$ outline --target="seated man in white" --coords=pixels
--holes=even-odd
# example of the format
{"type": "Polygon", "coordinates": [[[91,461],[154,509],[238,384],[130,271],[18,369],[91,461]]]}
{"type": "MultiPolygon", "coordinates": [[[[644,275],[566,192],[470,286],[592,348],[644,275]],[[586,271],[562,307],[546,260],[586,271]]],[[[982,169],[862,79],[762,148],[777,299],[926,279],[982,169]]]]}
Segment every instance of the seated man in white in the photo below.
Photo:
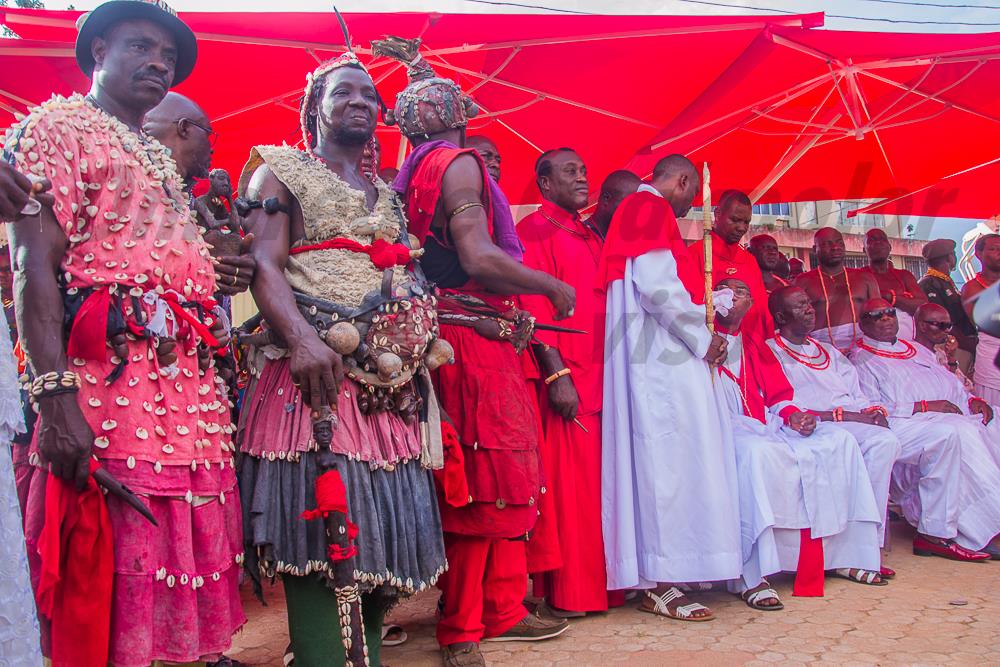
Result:
{"type": "Polygon", "coordinates": [[[996,551],[990,544],[1000,531],[1000,472],[995,459],[996,444],[1000,442],[992,408],[982,400],[970,395],[956,377],[938,363],[933,352],[925,347],[898,338],[898,323],[894,308],[885,300],[878,298],[866,302],[860,317],[863,336],[857,343],[850,357],[858,372],[862,392],[886,408],[891,424],[900,433],[897,422],[910,422],[920,429],[942,424],[956,432],[960,450],[959,480],[955,481],[942,462],[940,473],[928,482],[923,461],[915,464],[900,463],[894,473],[894,485],[899,487],[900,503],[907,520],[919,529],[912,548],[915,554],[924,556],[935,555],[956,560],[975,561],[987,559],[996,551]],[[978,553],[989,548],[990,553],[978,553]]]}
{"type": "MultiPolygon", "coordinates": [[[[797,402],[824,421],[833,421],[854,435],[862,449],[877,502],[884,519],[888,501],[890,477],[895,460],[902,464],[897,470],[919,476],[915,488],[925,506],[945,508],[958,506],[961,459],[958,431],[946,424],[921,422],[904,419],[888,419],[888,411],[862,392],[857,372],[852,363],[838,350],[809,336],[815,324],[815,311],[807,294],[795,286],[774,291],[769,299],[769,307],[777,328],[775,338],[768,341],[794,389],[797,402]]],[[[918,526],[920,541],[940,530],[930,514],[918,526]]],[[[882,576],[892,577],[894,572],[883,567],[882,576]]],[[[881,536],[884,546],[884,529],[881,536]]]]}
{"type": "Polygon", "coordinates": [[[743,556],[742,598],[753,608],[771,610],[781,607],[765,576],[780,571],[801,571],[800,548],[804,542],[815,540],[822,549],[821,557],[814,564],[821,583],[823,569],[860,583],[881,585],[879,539],[881,516],[858,443],[848,432],[828,424],[818,424],[816,418],[793,404],[793,391],[768,345],[740,334],[739,325],[751,302],[749,288],[737,279],[725,279],[718,284],[733,291],[732,308],[719,307],[716,318],[719,333],[727,336],[729,355],[714,386],[731,417],[737,456],[743,556]]]}

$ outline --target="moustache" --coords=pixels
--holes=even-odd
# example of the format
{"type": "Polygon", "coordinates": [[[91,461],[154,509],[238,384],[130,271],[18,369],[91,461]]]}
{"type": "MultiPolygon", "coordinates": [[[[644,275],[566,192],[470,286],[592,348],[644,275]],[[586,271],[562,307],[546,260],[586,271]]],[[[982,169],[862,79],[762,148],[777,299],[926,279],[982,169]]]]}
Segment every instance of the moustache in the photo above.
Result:
{"type": "Polygon", "coordinates": [[[148,73],[142,74],[138,73],[133,76],[133,80],[138,81],[149,81],[160,85],[168,89],[168,83],[164,77],[148,73]]]}

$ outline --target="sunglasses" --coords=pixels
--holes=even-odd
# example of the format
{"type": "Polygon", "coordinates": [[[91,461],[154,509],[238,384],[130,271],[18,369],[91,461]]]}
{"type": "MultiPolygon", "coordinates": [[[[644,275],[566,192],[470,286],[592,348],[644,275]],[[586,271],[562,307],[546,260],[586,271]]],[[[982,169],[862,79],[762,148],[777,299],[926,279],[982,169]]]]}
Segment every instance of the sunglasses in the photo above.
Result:
{"type": "Polygon", "coordinates": [[[891,307],[879,310],[867,312],[862,315],[864,319],[878,320],[885,317],[896,318],[896,309],[891,307]]]}
{"type": "Polygon", "coordinates": [[[179,126],[182,124],[188,124],[206,133],[211,147],[214,148],[219,136],[218,132],[203,126],[187,118],[182,118],[175,122],[179,126]]]}
{"type": "Polygon", "coordinates": [[[948,321],[924,321],[929,326],[934,327],[941,331],[950,331],[953,327],[952,322],[948,321]]]}

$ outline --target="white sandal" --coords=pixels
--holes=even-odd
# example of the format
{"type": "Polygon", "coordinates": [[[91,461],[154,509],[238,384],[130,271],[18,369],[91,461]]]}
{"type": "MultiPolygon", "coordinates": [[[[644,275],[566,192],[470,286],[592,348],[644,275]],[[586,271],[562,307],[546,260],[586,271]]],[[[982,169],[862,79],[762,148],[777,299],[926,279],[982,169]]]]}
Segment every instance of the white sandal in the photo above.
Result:
{"type": "Polygon", "coordinates": [[[887,580],[881,577],[880,572],[854,568],[840,568],[834,570],[834,574],[839,577],[867,585],[876,586],[884,586],[888,584],[887,580]],[[856,573],[851,574],[852,569],[856,573]]]}
{"type": "Polygon", "coordinates": [[[406,632],[400,625],[392,624],[383,625],[381,634],[382,646],[386,647],[397,646],[406,642],[408,638],[408,634],[406,632]],[[395,638],[391,639],[386,639],[391,634],[395,635],[395,638]]]}
{"type": "Polygon", "coordinates": [[[741,599],[749,606],[754,609],[764,611],[777,611],[785,608],[777,593],[773,588],[768,587],[752,592],[746,591],[740,594],[741,599]],[[774,599],[779,603],[775,605],[760,605],[761,602],[774,599]]]}
{"type": "Polygon", "coordinates": [[[710,609],[698,603],[693,603],[677,606],[671,611],[667,604],[680,599],[686,599],[684,594],[676,587],[671,586],[662,596],[657,595],[651,591],[645,591],[645,597],[653,602],[653,609],[648,609],[640,605],[638,610],[672,619],[695,622],[702,622],[714,620],[715,616],[710,609]],[[692,616],[696,611],[706,611],[710,614],[706,616],[692,616]]]}
{"type": "Polygon", "coordinates": [[[683,593],[702,592],[712,591],[713,587],[713,584],[708,582],[697,582],[699,583],[687,584],[678,584],[677,586],[683,593]]]}

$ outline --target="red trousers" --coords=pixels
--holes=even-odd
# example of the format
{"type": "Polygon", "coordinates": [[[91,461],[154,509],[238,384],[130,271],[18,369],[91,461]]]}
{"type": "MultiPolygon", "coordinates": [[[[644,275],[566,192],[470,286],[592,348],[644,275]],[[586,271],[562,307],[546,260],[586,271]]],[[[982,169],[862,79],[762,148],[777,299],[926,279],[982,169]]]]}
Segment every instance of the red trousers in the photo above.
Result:
{"type": "Polygon", "coordinates": [[[440,645],[445,646],[461,642],[479,642],[485,637],[499,636],[521,621],[528,613],[522,603],[527,587],[527,571],[524,542],[476,537],[445,532],[444,539],[449,569],[437,582],[442,592],[443,610],[437,629],[437,638],[440,645]]]}

